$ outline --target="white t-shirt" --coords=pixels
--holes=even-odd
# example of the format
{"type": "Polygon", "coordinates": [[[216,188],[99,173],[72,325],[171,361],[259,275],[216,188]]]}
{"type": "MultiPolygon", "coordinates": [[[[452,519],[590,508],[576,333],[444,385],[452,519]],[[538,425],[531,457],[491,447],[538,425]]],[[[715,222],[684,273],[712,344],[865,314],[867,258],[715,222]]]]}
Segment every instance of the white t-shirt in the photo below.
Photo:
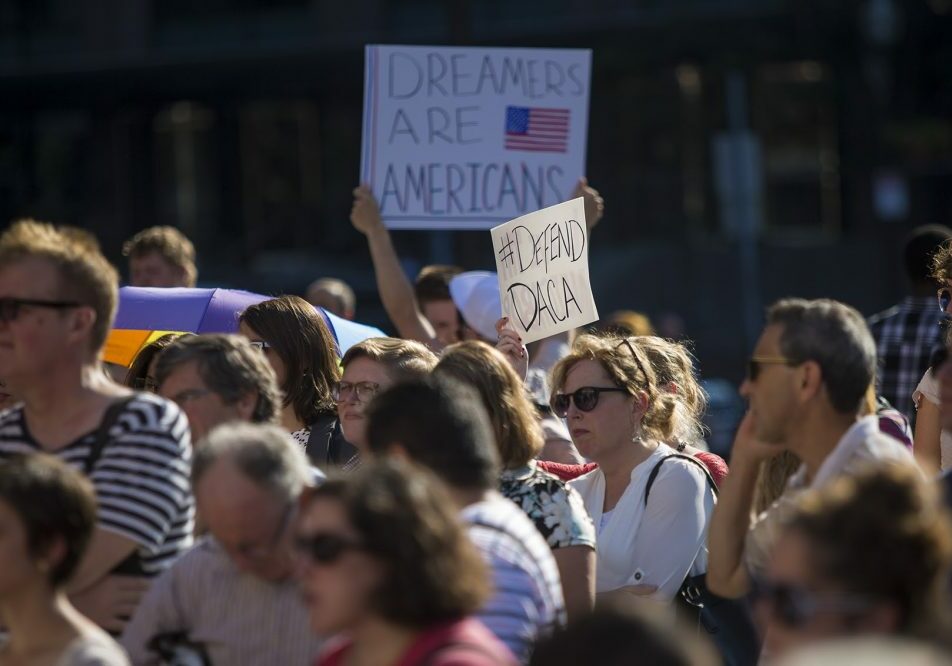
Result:
{"type": "MultiPolygon", "coordinates": [[[[913,400],[917,409],[923,397],[938,408],[940,404],[938,383],[933,375],[931,369],[926,371],[913,394],[913,400]]],[[[941,470],[944,471],[952,467],[952,433],[942,429],[940,436],[940,462],[941,470]]]]}

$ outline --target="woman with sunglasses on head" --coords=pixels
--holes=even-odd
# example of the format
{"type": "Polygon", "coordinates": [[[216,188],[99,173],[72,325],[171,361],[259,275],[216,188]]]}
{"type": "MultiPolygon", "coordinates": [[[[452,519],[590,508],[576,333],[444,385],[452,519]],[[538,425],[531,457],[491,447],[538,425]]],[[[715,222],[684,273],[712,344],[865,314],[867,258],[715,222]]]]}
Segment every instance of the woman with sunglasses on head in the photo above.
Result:
{"type": "Polygon", "coordinates": [[[0,465],[0,619],[6,634],[0,640],[0,664],[74,666],[126,666],[129,662],[121,647],[102,630],[76,610],[67,598],[65,587],[75,572],[93,535],[96,522],[96,501],[93,487],[83,476],[52,456],[33,454],[12,457],[0,465]]]}
{"type": "Polygon", "coordinates": [[[501,353],[486,343],[471,341],[447,347],[433,372],[455,379],[476,389],[490,418],[503,471],[500,481],[500,492],[513,501],[529,516],[547,541],[559,568],[566,608],[570,620],[593,609],[596,559],[594,528],[579,495],[562,480],[540,469],[534,460],[543,447],[543,435],[535,411],[521,380],[501,353]]]}
{"type": "Polygon", "coordinates": [[[297,571],[309,609],[312,628],[321,636],[338,636],[319,659],[320,666],[483,666],[515,664],[512,654],[481,624],[468,616],[477,611],[490,592],[486,568],[455,514],[455,504],[440,482],[425,470],[401,462],[387,461],[367,465],[348,478],[329,481],[304,497],[296,529],[297,571]]]}
{"type": "Polygon", "coordinates": [[[766,621],[765,656],[778,657],[820,641],[867,635],[888,636],[949,644],[948,580],[952,563],[952,525],[939,497],[937,486],[924,480],[912,467],[882,464],[856,476],[845,476],[804,496],[780,536],[763,579],[753,581],[754,610],[766,621]]]}
{"type": "Polygon", "coordinates": [[[341,362],[343,369],[341,380],[334,386],[333,391],[343,435],[356,448],[356,454],[344,464],[344,469],[352,469],[359,465],[360,457],[367,454],[364,411],[376,393],[387,388],[400,381],[423,378],[429,374],[438,361],[437,356],[424,345],[416,341],[393,338],[370,338],[352,346],[345,354],[341,362]]]}
{"type": "Polygon", "coordinates": [[[598,534],[597,594],[621,590],[659,602],[671,602],[687,576],[706,572],[705,538],[715,499],[706,470],[701,463],[680,457],[664,442],[673,441],[676,398],[658,387],[656,376],[645,353],[624,338],[583,335],[576,339],[571,353],[560,361],[553,370],[553,412],[567,420],[572,439],[583,456],[599,464],[599,468],[573,481],[571,485],[581,494],[598,534]]]}
{"type": "Polygon", "coordinates": [[[319,466],[340,465],[354,455],[354,448],[341,436],[332,389],[339,378],[338,360],[336,343],[322,315],[311,305],[298,296],[284,296],[249,306],[239,317],[239,333],[249,339],[252,344],[263,352],[274,370],[285,399],[281,419],[282,424],[305,449],[312,462],[319,466]]]}

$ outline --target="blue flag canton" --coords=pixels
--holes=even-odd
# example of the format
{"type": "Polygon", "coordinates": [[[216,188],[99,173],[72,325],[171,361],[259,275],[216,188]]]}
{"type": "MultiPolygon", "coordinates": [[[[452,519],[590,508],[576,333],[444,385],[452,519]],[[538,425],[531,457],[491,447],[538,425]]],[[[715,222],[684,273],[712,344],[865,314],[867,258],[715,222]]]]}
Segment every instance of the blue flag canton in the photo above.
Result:
{"type": "Polygon", "coordinates": [[[523,134],[527,133],[529,124],[529,109],[525,107],[520,107],[508,106],[506,112],[506,134],[523,134]]]}

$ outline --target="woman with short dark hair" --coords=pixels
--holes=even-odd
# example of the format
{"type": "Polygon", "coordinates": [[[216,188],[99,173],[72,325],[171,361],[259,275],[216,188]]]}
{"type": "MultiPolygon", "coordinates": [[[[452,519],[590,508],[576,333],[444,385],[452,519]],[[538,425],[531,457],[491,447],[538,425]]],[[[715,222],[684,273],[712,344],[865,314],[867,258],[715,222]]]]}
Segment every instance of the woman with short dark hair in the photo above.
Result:
{"type": "Polygon", "coordinates": [[[328,647],[318,663],[322,666],[359,665],[442,666],[484,666],[515,663],[511,654],[481,623],[468,617],[479,609],[489,593],[486,567],[458,521],[450,495],[428,471],[401,462],[387,461],[366,465],[345,479],[328,481],[304,497],[296,531],[299,576],[310,611],[312,628],[320,635],[342,635],[328,647]]]}
{"type": "Polygon", "coordinates": [[[72,606],[64,589],[82,559],[96,526],[96,502],[93,488],[85,478],[57,459],[43,454],[13,456],[0,465],[0,621],[9,633],[0,643],[0,663],[113,666],[129,664],[125,654],[111,638],[72,606]]]}

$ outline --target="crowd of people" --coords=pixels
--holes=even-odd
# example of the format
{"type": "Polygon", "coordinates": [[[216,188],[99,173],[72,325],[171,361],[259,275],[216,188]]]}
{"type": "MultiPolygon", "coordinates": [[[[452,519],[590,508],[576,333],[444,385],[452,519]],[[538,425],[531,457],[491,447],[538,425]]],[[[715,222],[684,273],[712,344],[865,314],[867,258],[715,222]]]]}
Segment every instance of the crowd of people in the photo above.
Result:
{"type": "MultiPolygon", "coordinates": [[[[943,311],[952,311],[952,232],[942,227],[920,228],[905,245],[911,296],[867,322],[852,306],[831,300],[783,299],[771,305],[739,391],[750,405],[737,430],[729,462],[707,450],[700,371],[687,343],[657,336],[643,314],[620,312],[591,330],[567,332],[527,346],[502,314],[495,274],[429,265],[414,283],[405,275],[370,190],[356,189],[351,222],[368,239],[379,295],[398,336],[370,338],[341,350],[319,307],[350,320],[358,309],[353,290],[336,278],[320,278],[301,296],[278,296],[237,312],[233,334],[168,333],[145,345],[117,382],[101,360],[117,309],[119,275],[86,231],[21,220],[0,235],[0,376],[4,390],[0,429],[0,664],[102,665],[235,664],[446,666],[615,664],[709,665],[952,661],[952,518],[945,471],[952,463],[952,364],[947,363],[943,311]]],[[[144,229],[125,244],[131,286],[162,288],[196,286],[196,249],[173,227],[144,229]]],[[[574,193],[584,199],[589,233],[604,215],[604,201],[583,178],[574,193]]]]}

